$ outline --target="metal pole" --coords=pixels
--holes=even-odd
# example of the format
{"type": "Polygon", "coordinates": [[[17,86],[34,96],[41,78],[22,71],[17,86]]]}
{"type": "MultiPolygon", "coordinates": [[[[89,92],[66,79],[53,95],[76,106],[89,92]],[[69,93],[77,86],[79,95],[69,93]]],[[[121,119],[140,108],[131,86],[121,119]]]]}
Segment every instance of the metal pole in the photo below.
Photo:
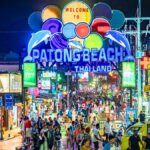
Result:
{"type": "Polygon", "coordinates": [[[132,88],[130,88],[130,106],[132,109],[132,88]]]}
{"type": "Polygon", "coordinates": [[[21,67],[22,82],[22,95],[23,109],[23,115],[25,118],[26,113],[25,108],[25,94],[24,81],[24,71],[22,66],[21,67]]]}
{"type": "MultiPolygon", "coordinates": [[[[142,93],[141,84],[141,71],[140,60],[138,57],[137,62],[137,71],[138,75],[137,80],[137,84],[138,98],[138,114],[139,116],[141,109],[142,111],[142,97],[141,93],[142,95],[141,91],[142,93]]],[[[137,37],[137,51],[140,52],[141,52],[141,18],[140,20],[141,14],[141,0],[139,0],[138,3],[138,10],[137,25],[137,32],[138,30],[137,37]]]]}
{"type": "Polygon", "coordinates": [[[3,113],[2,107],[0,107],[1,111],[1,112],[0,116],[1,114],[0,118],[1,117],[0,130],[0,140],[3,140],[3,115],[2,111],[3,113]]]}
{"type": "Polygon", "coordinates": [[[69,94],[70,96],[69,89],[69,74],[67,74],[67,107],[69,107],[69,94]]]}

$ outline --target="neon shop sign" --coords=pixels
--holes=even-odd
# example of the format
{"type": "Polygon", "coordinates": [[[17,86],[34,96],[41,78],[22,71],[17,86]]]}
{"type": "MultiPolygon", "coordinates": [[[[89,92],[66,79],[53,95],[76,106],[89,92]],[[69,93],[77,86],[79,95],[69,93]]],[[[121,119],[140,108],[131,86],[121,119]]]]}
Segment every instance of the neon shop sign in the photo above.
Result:
{"type": "Polygon", "coordinates": [[[59,64],[60,63],[68,63],[72,66],[74,71],[79,72],[93,72],[108,73],[113,69],[109,62],[120,62],[130,60],[134,61],[134,57],[131,54],[131,50],[130,45],[126,37],[122,33],[112,29],[112,25],[109,23],[110,21],[112,10],[108,13],[103,14],[109,14],[110,12],[110,16],[105,16],[106,20],[102,17],[98,17],[92,18],[92,12],[99,7],[111,8],[107,4],[103,3],[99,3],[91,10],[89,6],[85,3],[81,1],[76,2],[72,2],[65,6],[62,13],[62,21],[56,18],[50,18],[45,21],[42,26],[42,30],[37,32],[33,34],[28,44],[27,56],[24,58],[24,62],[50,62],[54,61],[59,64]],[[45,43],[46,47],[39,47],[40,43],[45,43]],[[111,43],[115,43],[116,46],[113,47],[108,44],[111,43]],[[72,16],[79,16],[77,17],[70,17],[72,16]]]}

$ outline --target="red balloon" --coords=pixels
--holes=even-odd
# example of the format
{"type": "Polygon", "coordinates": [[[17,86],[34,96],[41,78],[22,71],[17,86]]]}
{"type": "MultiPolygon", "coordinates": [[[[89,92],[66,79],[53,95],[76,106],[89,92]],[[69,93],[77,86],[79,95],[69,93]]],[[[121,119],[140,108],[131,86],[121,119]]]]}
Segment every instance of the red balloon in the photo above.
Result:
{"type": "Polygon", "coordinates": [[[111,25],[110,24],[106,19],[102,18],[97,18],[93,20],[92,25],[92,31],[95,32],[99,33],[103,38],[106,33],[107,32],[110,30],[111,30],[111,25]]]}
{"type": "Polygon", "coordinates": [[[76,27],[75,32],[76,30],[76,35],[80,38],[86,38],[90,33],[90,28],[88,24],[86,23],[79,23],[76,27]]]}

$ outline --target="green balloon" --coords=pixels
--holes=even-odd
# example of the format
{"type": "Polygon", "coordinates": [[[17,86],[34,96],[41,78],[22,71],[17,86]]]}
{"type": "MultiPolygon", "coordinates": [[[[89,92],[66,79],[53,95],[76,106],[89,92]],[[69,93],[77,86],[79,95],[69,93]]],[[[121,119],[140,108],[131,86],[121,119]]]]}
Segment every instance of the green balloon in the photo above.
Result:
{"type": "Polygon", "coordinates": [[[85,48],[92,49],[96,48],[96,49],[100,50],[102,48],[103,44],[103,39],[99,34],[95,33],[91,33],[84,41],[84,44],[85,48]]]}

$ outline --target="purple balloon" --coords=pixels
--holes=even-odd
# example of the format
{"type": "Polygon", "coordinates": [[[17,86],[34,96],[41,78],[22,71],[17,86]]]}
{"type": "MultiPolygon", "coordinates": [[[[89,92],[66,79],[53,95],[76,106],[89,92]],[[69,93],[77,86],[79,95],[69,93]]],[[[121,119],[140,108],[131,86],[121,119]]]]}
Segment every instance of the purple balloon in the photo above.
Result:
{"type": "Polygon", "coordinates": [[[64,49],[68,47],[68,40],[64,38],[63,34],[61,33],[56,33],[56,35],[55,33],[51,39],[50,44],[52,49],[64,49]]]}
{"type": "Polygon", "coordinates": [[[46,20],[43,25],[42,28],[42,30],[48,30],[53,34],[59,32],[63,31],[62,30],[62,27],[63,25],[61,21],[55,18],[51,18],[51,19],[46,20]]]}
{"type": "Polygon", "coordinates": [[[104,17],[108,19],[108,20],[111,19],[112,15],[112,11],[110,6],[108,4],[101,2],[97,3],[96,3],[93,8],[93,17],[95,18],[100,17],[104,17]]]}

